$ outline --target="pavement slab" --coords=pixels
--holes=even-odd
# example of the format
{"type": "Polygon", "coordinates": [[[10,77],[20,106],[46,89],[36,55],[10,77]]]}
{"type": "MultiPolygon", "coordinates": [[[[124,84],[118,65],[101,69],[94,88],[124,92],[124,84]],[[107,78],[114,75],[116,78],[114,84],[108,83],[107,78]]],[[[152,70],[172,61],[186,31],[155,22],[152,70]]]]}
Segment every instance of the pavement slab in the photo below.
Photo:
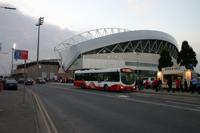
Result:
{"type": "Polygon", "coordinates": [[[16,91],[6,90],[2,90],[4,91],[0,92],[0,133],[36,133],[36,125],[34,108],[32,100],[32,96],[30,92],[27,89],[25,97],[25,103],[22,102],[22,98],[23,94],[22,88],[18,88],[20,89],[16,91]]]}

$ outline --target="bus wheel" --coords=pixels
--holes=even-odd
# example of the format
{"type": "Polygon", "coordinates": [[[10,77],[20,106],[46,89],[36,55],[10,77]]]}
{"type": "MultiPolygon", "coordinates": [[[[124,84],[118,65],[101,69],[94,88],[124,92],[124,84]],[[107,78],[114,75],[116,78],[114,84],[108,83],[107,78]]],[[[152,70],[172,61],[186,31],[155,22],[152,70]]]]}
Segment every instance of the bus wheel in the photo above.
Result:
{"type": "Polygon", "coordinates": [[[108,91],[106,90],[108,90],[108,85],[106,83],[104,86],[104,90],[108,91]]]}
{"type": "Polygon", "coordinates": [[[83,84],[81,84],[80,88],[83,89],[85,88],[85,85],[83,84]]]}

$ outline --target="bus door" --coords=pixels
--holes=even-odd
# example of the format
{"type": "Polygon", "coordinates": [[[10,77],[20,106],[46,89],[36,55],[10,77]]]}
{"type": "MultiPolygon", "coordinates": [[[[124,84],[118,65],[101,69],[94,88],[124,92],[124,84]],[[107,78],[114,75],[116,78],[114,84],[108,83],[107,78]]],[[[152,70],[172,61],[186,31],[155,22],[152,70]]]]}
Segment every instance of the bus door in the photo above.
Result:
{"type": "Polygon", "coordinates": [[[97,89],[102,89],[104,85],[104,77],[103,73],[99,73],[97,77],[97,89]]]}

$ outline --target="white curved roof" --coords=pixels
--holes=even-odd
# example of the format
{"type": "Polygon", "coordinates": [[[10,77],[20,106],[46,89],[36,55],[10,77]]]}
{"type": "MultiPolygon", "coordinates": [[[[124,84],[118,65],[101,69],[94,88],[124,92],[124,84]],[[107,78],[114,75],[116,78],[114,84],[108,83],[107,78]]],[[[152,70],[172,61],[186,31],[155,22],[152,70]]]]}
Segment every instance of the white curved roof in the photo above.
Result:
{"type": "Polygon", "coordinates": [[[141,30],[129,31],[125,29],[118,29],[116,28],[114,30],[112,28],[108,29],[100,29],[89,31],[82,34],[80,34],[65,41],[55,47],[55,51],[61,59],[61,64],[64,68],[66,71],[74,61],[80,54],[96,49],[114,44],[131,41],[138,40],[150,39],[161,40],[169,42],[177,47],[177,41],[170,35],[166,33],[158,31],[148,30],[141,30]],[[76,41],[77,36],[79,37],[83,37],[84,39],[83,40],[77,39],[76,41]],[[87,33],[87,36],[84,38],[83,34],[84,34],[87,33]],[[103,31],[103,34],[100,32],[103,31]],[[117,29],[117,33],[115,31],[117,29]],[[104,32],[107,31],[108,30],[108,32],[104,32]],[[98,34],[98,36],[95,35],[98,34]]]}

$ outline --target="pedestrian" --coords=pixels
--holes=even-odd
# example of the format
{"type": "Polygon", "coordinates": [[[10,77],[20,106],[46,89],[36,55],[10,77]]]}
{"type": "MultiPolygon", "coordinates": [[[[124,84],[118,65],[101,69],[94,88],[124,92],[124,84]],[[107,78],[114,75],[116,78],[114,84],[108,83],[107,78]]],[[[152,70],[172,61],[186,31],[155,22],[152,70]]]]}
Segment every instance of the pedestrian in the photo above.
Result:
{"type": "Polygon", "coordinates": [[[143,79],[141,77],[139,82],[140,86],[139,90],[143,90],[144,88],[143,79]]]}
{"type": "Polygon", "coordinates": [[[195,78],[194,77],[191,81],[191,92],[192,94],[196,91],[197,79],[195,78]]]}
{"type": "Polygon", "coordinates": [[[153,86],[156,92],[158,91],[158,80],[156,79],[154,79],[153,84],[153,86]]]}
{"type": "Polygon", "coordinates": [[[170,77],[167,82],[168,86],[168,91],[169,93],[172,89],[172,79],[170,77]]]}
{"type": "Polygon", "coordinates": [[[158,89],[161,90],[161,88],[162,82],[160,78],[158,80],[158,89]]]}
{"type": "Polygon", "coordinates": [[[188,90],[188,85],[186,79],[184,81],[184,90],[182,90],[187,92],[188,90]]]}
{"type": "Polygon", "coordinates": [[[148,89],[149,87],[149,83],[148,78],[145,82],[145,88],[148,89]]]}
{"type": "Polygon", "coordinates": [[[180,80],[180,88],[181,92],[185,91],[183,89],[182,80],[180,80]]]}
{"type": "Polygon", "coordinates": [[[179,91],[180,89],[180,81],[177,77],[176,82],[176,90],[179,91]]]}
{"type": "Polygon", "coordinates": [[[200,79],[198,77],[196,86],[196,90],[200,95],[200,79]]]}
{"type": "Polygon", "coordinates": [[[3,83],[4,82],[0,81],[0,92],[3,90],[4,86],[3,87],[3,83]]]}

